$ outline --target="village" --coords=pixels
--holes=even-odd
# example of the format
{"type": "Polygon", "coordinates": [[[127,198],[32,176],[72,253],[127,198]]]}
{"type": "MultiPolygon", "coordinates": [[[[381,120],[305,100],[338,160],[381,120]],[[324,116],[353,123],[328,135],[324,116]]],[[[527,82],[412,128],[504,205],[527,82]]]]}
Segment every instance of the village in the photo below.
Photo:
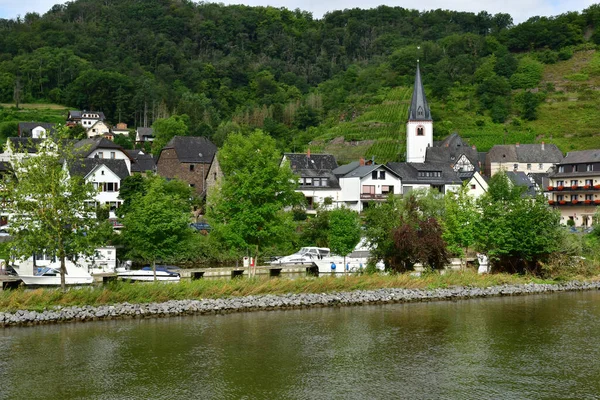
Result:
{"type": "MultiPolygon", "coordinates": [[[[439,141],[434,141],[434,126],[418,66],[406,128],[406,162],[391,162],[378,164],[376,159],[362,158],[341,166],[331,154],[311,154],[310,147],[304,153],[283,153],[280,166],[288,165],[298,178],[297,192],[304,194],[307,214],[314,214],[318,205],[327,209],[343,207],[360,213],[374,203],[385,201],[389,195],[404,195],[415,189],[432,189],[443,194],[466,186],[470,195],[476,199],[487,192],[489,179],[500,171],[505,172],[512,184],[523,187],[527,196],[543,194],[547,199],[549,206],[557,208],[561,214],[561,223],[583,229],[591,228],[597,207],[600,203],[600,150],[571,151],[564,155],[556,145],[541,143],[525,143],[493,146],[489,152],[480,152],[455,133],[439,141]]],[[[97,194],[89,203],[106,206],[110,209],[109,218],[115,230],[123,228],[114,211],[124,202],[118,195],[123,180],[131,175],[152,173],[168,179],[176,178],[188,184],[198,198],[204,201],[223,175],[219,166],[217,147],[206,137],[174,136],[155,158],[142,149],[154,139],[152,128],[138,127],[135,131],[136,150],[128,150],[112,141],[118,135],[130,136],[130,131],[123,122],[110,127],[101,111],[69,111],[64,124],[68,127],[79,126],[85,129],[87,138],[78,141],[73,145],[82,162],[69,172],[83,177],[97,188],[97,194]]],[[[0,172],[7,173],[13,160],[35,155],[40,144],[51,139],[55,124],[32,122],[21,122],[16,135],[8,139],[0,158],[0,172]]],[[[198,207],[189,222],[209,229],[198,207]]],[[[10,215],[3,211],[0,217],[0,224],[3,228],[11,223],[10,215]]]]}

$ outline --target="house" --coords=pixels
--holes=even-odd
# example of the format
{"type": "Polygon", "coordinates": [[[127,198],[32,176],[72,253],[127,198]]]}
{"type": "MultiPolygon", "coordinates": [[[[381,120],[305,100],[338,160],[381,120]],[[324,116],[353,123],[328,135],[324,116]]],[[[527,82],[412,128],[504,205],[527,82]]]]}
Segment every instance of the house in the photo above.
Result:
{"type": "MultiPolygon", "coordinates": [[[[361,212],[368,207],[373,202],[380,202],[384,201],[391,195],[402,194],[402,179],[396,172],[387,166],[373,163],[368,166],[362,159],[357,167],[339,177],[340,193],[339,198],[336,199],[338,206],[342,204],[348,208],[357,212],[361,212]]],[[[337,169],[332,172],[337,175],[345,171],[345,169],[337,169]]]]}
{"type": "Polygon", "coordinates": [[[540,193],[536,189],[536,185],[534,180],[529,177],[525,172],[521,171],[507,171],[506,175],[510,182],[515,186],[521,187],[523,188],[523,192],[522,196],[533,197],[540,193]]]}
{"type": "Polygon", "coordinates": [[[125,123],[119,122],[121,123],[117,123],[115,127],[112,128],[112,133],[115,135],[123,135],[128,137],[129,135],[129,131],[126,123],[125,123]]]}
{"type": "Polygon", "coordinates": [[[132,160],[131,169],[131,173],[137,173],[146,174],[149,172],[156,173],[156,163],[153,156],[145,153],[141,150],[137,149],[135,150],[124,150],[130,156],[132,160]]]}
{"type": "Polygon", "coordinates": [[[45,138],[47,137],[48,133],[54,130],[55,124],[51,123],[35,122],[20,122],[18,125],[18,137],[27,137],[36,139],[45,138]]]}
{"type": "Polygon", "coordinates": [[[470,172],[479,171],[481,168],[479,161],[479,154],[475,146],[471,146],[467,143],[457,134],[453,133],[440,142],[434,142],[433,147],[426,148],[426,162],[440,163],[444,163],[451,166],[457,172],[470,172]]]}
{"type": "Polygon", "coordinates": [[[86,130],[86,134],[88,138],[99,136],[103,136],[110,135],[111,139],[112,137],[112,133],[110,127],[105,122],[98,120],[91,126],[86,130]]]}
{"type": "Polygon", "coordinates": [[[445,163],[426,162],[422,163],[408,163],[390,162],[385,165],[391,170],[402,180],[402,189],[401,193],[405,194],[416,189],[433,189],[443,193],[450,191],[456,191],[463,183],[463,179],[461,179],[456,171],[449,165],[445,163]]]}
{"type": "Polygon", "coordinates": [[[208,197],[213,189],[217,186],[224,175],[220,166],[218,158],[218,150],[214,157],[206,177],[206,196],[208,197]]]}
{"type": "Polygon", "coordinates": [[[156,163],[157,167],[157,173],[166,178],[176,178],[188,183],[194,190],[198,196],[205,197],[207,188],[206,181],[207,175],[216,154],[217,148],[210,140],[205,137],[183,136],[174,136],[161,151],[156,163]]]}
{"type": "Polygon", "coordinates": [[[563,155],[556,145],[543,143],[539,144],[517,144],[511,145],[494,145],[487,154],[484,169],[486,175],[491,177],[500,170],[509,171],[522,171],[528,173],[545,173],[556,164],[560,163],[563,159],[563,155]]]}
{"type": "Polygon", "coordinates": [[[38,152],[38,147],[44,139],[40,138],[14,137],[8,137],[6,143],[4,147],[4,151],[0,155],[0,161],[5,162],[10,162],[15,159],[20,159],[26,156],[34,154],[38,152]]]}
{"type": "Polygon", "coordinates": [[[92,204],[109,207],[109,220],[116,221],[115,210],[123,203],[119,196],[119,190],[123,179],[130,175],[127,165],[124,159],[113,159],[87,158],[72,164],[69,171],[71,176],[76,175],[83,176],[86,182],[91,182],[98,192],[94,198],[88,202],[92,204]]]}
{"type": "Polygon", "coordinates": [[[136,137],[135,139],[136,143],[151,142],[154,140],[153,129],[154,128],[138,127],[136,130],[136,137]]]}
{"type": "Polygon", "coordinates": [[[600,203],[600,150],[570,151],[548,176],[547,197],[550,204],[561,212],[561,223],[566,224],[571,219],[576,226],[588,227],[593,224],[593,216],[596,212],[600,203]]]}
{"type": "Polygon", "coordinates": [[[93,126],[97,121],[105,121],[105,117],[103,112],[93,111],[81,111],[73,110],[68,112],[66,124],[67,126],[82,125],[86,130],[93,126]]]}
{"type": "Polygon", "coordinates": [[[298,176],[299,182],[299,187],[297,191],[303,194],[306,200],[307,213],[316,213],[315,208],[318,205],[323,205],[328,202],[328,208],[335,207],[339,205],[341,194],[339,181],[333,171],[338,165],[333,155],[327,154],[311,154],[310,150],[306,153],[284,153],[281,163],[283,167],[287,162],[294,173],[298,176]]]}
{"type": "Polygon", "coordinates": [[[466,183],[468,190],[468,194],[474,198],[478,198],[487,192],[489,187],[488,182],[485,176],[481,175],[479,172],[475,172],[467,181],[462,181],[466,183]]]}
{"type": "Polygon", "coordinates": [[[101,136],[97,137],[79,140],[74,146],[74,151],[82,158],[88,158],[111,159],[124,160],[128,170],[131,174],[132,162],[132,158],[122,147],[107,139],[101,136]]]}

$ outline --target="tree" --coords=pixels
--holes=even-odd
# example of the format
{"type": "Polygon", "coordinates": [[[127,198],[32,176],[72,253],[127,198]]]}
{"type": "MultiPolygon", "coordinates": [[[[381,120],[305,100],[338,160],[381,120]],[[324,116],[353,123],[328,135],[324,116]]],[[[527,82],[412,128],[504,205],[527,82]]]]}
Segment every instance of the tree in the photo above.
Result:
{"type": "Polygon", "coordinates": [[[331,253],[344,256],[344,267],[346,264],[346,255],[352,252],[360,240],[361,236],[361,232],[360,219],[359,214],[346,208],[338,208],[329,212],[329,242],[331,253]]]}
{"type": "Polygon", "coordinates": [[[540,261],[545,261],[551,253],[557,250],[561,239],[560,216],[558,211],[549,208],[545,199],[541,194],[534,197],[524,196],[522,188],[511,183],[505,173],[501,172],[494,175],[490,180],[488,192],[478,199],[478,205],[482,213],[477,227],[476,244],[480,251],[487,253],[496,270],[522,273],[526,272],[537,273],[540,261]]]}
{"type": "Polygon", "coordinates": [[[68,128],[58,128],[54,140],[47,140],[39,146],[37,154],[31,157],[11,160],[14,174],[5,176],[3,180],[4,196],[6,200],[6,209],[11,216],[12,250],[16,257],[25,257],[44,250],[49,254],[55,254],[60,261],[61,287],[65,291],[66,258],[82,254],[90,255],[100,243],[109,226],[106,220],[101,221],[96,218],[95,209],[89,203],[96,193],[91,183],[87,183],[82,176],[69,174],[70,167],[78,162],[68,138],[68,128]]]}
{"type": "Polygon", "coordinates": [[[285,208],[301,203],[300,195],[295,192],[297,185],[297,178],[288,166],[280,166],[281,156],[273,139],[258,129],[247,137],[236,133],[230,135],[217,156],[224,175],[221,186],[210,194],[207,203],[207,216],[214,229],[211,233],[221,236],[230,247],[239,250],[245,250],[254,246],[254,258],[258,260],[260,246],[265,246],[284,240],[291,235],[294,229],[291,213],[285,212],[285,208]]]}
{"type": "Polygon", "coordinates": [[[193,232],[190,226],[190,204],[191,190],[187,195],[175,192],[169,189],[169,182],[158,176],[150,176],[145,184],[146,190],[133,195],[126,214],[123,219],[124,228],[122,233],[123,241],[129,248],[128,254],[133,258],[151,263],[154,275],[156,281],[156,261],[167,261],[182,252],[188,251],[193,232]]]}
{"type": "Polygon", "coordinates": [[[189,131],[187,123],[188,119],[186,115],[181,116],[175,115],[168,118],[157,119],[152,126],[155,138],[152,145],[152,154],[157,157],[163,147],[175,136],[188,136],[189,131]]]}
{"type": "Polygon", "coordinates": [[[475,201],[471,195],[469,195],[467,186],[463,185],[457,192],[447,192],[445,196],[445,216],[443,220],[443,232],[442,237],[446,243],[450,252],[459,255],[463,258],[467,255],[469,248],[473,246],[475,242],[476,229],[479,217],[479,213],[476,207],[475,201]]]}

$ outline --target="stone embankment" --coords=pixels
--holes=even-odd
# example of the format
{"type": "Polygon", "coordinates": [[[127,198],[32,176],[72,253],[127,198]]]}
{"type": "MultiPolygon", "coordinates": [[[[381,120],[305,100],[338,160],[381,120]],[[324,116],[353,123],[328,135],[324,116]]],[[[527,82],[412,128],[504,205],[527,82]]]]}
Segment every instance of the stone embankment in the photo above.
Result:
{"type": "Polygon", "coordinates": [[[268,295],[237,297],[221,299],[185,300],[174,300],[161,303],[133,304],[125,303],[113,305],[89,306],[56,307],[41,312],[20,310],[13,313],[0,313],[0,326],[30,325],[51,323],[129,318],[162,317],[168,316],[202,314],[211,314],[252,311],[293,309],[315,307],[419,302],[428,301],[453,300],[506,296],[512,296],[600,289],[600,282],[583,282],[573,281],[561,284],[540,284],[506,285],[483,288],[460,287],[429,290],[415,289],[397,289],[359,290],[348,292],[313,294],[268,295]]]}

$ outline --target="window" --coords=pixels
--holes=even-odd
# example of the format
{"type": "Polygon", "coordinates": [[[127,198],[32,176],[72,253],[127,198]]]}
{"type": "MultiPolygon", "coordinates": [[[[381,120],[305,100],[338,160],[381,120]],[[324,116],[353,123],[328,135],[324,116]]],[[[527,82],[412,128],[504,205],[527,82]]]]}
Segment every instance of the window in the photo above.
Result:
{"type": "Polygon", "coordinates": [[[314,178],[313,181],[313,186],[318,187],[319,187],[321,182],[320,178],[314,178]]]}
{"type": "Polygon", "coordinates": [[[513,166],[514,171],[515,170],[518,170],[518,167],[519,165],[515,163],[513,166]]]}
{"type": "Polygon", "coordinates": [[[471,190],[476,190],[476,185],[474,184],[471,185],[471,190]]]}
{"type": "Polygon", "coordinates": [[[571,180],[571,186],[576,186],[578,185],[578,181],[576,180],[571,180]]]}
{"type": "Polygon", "coordinates": [[[189,187],[194,188],[195,188],[195,184],[191,183],[193,184],[189,184],[189,187]]]}
{"type": "Polygon", "coordinates": [[[564,195],[557,195],[556,198],[557,201],[563,201],[564,199],[564,195]]]}
{"type": "Polygon", "coordinates": [[[532,169],[532,165],[531,164],[527,164],[527,170],[531,170],[532,169]]]}
{"type": "Polygon", "coordinates": [[[326,187],[328,186],[328,178],[321,178],[321,186],[326,187]]]}
{"type": "Polygon", "coordinates": [[[115,159],[116,157],[116,153],[114,152],[110,152],[110,157],[111,159],[115,159]]]}
{"type": "Polygon", "coordinates": [[[384,178],[385,180],[385,171],[380,171],[379,174],[379,179],[383,180],[384,178]]]}
{"type": "Polygon", "coordinates": [[[194,170],[195,165],[194,164],[190,164],[189,167],[189,171],[194,171],[194,170]]]}
{"type": "Polygon", "coordinates": [[[373,195],[375,194],[375,186],[373,185],[363,185],[362,188],[362,194],[373,195]]]}
{"type": "Polygon", "coordinates": [[[564,173],[564,166],[562,165],[560,166],[559,167],[559,173],[564,173]]]}
{"type": "Polygon", "coordinates": [[[538,166],[539,171],[540,170],[543,170],[543,163],[540,163],[538,166]]]}
{"type": "Polygon", "coordinates": [[[217,174],[215,171],[213,174],[213,179],[216,180],[217,178],[217,174]]]}
{"type": "Polygon", "coordinates": [[[378,176],[377,171],[372,171],[372,179],[376,180],[378,176]]]}
{"type": "Polygon", "coordinates": [[[103,156],[103,152],[98,152],[97,155],[98,158],[102,159],[104,158],[103,156]]]}
{"type": "Polygon", "coordinates": [[[105,175],[105,171],[103,170],[101,170],[101,175],[105,175]]]}
{"type": "Polygon", "coordinates": [[[417,129],[417,136],[424,136],[424,127],[420,126],[418,126],[417,129]]]}
{"type": "Polygon", "coordinates": [[[556,181],[556,186],[564,186],[564,182],[563,180],[560,180],[556,181]]]}
{"type": "Polygon", "coordinates": [[[593,186],[593,180],[591,179],[586,179],[585,181],[585,185],[588,186],[593,186]]]}
{"type": "Polygon", "coordinates": [[[390,185],[383,185],[382,188],[382,193],[383,195],[392,194],[394,193],[394,186],[390,185]]]}
{"type": "Polygon", "coordinates": [[[312,178],[304,178],[304,185],[307,186],[312,186],[312,178]]]}
{"type": "Polygon", "coordinates": [[[585,200],[589,201],[593,200],[593,195],[591,194],[586,194],[585,196],[585,200]]]}
{"type": "Polygon", "coordinates": [[[114,192],[118,191],[118,183],[114,182],[105,182],[103,185],[103,191],[106,192],[114,192]]]}
{"type": "Polygon", "coordinates": [[[586,169],[589,173],[589,171],[593,171],[593,165],[591,164],[587,164],[587,169],[586,169]]]}

